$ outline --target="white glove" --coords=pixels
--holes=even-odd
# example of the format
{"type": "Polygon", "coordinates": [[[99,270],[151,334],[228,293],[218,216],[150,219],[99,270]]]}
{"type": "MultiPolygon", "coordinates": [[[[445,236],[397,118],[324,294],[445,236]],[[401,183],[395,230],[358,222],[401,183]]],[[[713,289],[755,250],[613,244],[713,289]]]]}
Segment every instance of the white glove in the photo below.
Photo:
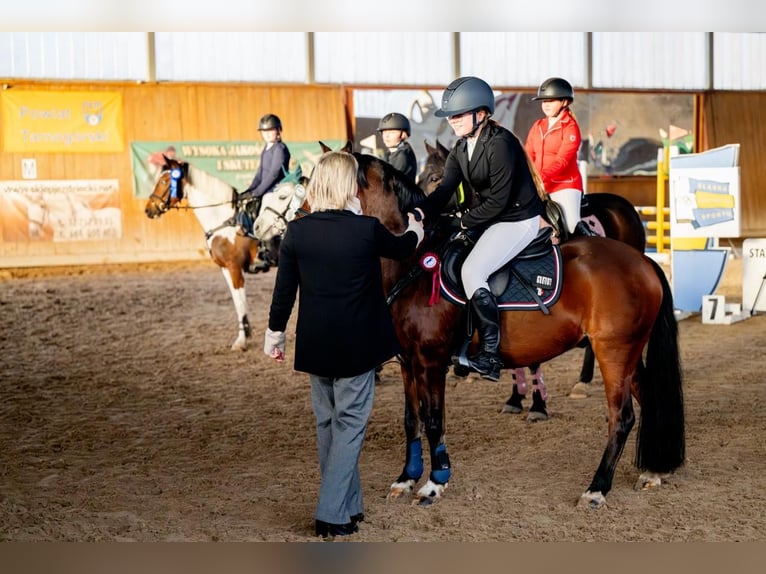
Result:
{"type": "Polygon", "coordinates": [[[280,362],[284,361],[285,351],[285,341],[286,339],[284,331],[273,331],[267,328],[265,333],[264,346],[264,353],[280,362]]]}
{"type": "Polygon", "coordinates": [[[416,247],[421,243],[424,237],[424,231],[422,219],[421,221],[417,221],[412,213],[408,213],[408,226],[405,232],[412,231],[416,233],[417,237],[417,243],[416,247]]]}

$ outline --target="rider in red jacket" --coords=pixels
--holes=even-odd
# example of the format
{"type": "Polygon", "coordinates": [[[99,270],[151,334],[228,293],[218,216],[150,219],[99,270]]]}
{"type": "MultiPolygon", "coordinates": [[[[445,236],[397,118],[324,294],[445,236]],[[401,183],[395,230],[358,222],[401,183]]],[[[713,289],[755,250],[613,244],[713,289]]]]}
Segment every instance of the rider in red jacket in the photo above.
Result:
{"type": "Polygon", "coordinates": [[[580,208],[584,186],[577,159],[581,138],[580,130],[576,120],[570,109],[574,97],[573,88],[569,82],[561,78],[549,78],[540,85],[537,96],[532,100],[542,100],[542,109],[545,117],[534,123],[529,132],[525,144],[525,148],[542,179],[545,190],[562,209],[567,227],[570,233],[577,231],[584,235],[593,235],[588,226],[580,222],[580,208]]]}

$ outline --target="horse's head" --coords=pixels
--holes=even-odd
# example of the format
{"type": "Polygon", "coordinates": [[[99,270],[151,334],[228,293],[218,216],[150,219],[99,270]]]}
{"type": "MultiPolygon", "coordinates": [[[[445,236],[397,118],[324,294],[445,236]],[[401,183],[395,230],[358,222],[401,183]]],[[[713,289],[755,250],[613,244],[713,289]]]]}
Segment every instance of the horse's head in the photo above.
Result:
{"type": "MultiPolygon", "coordinates": [[[[354,153],[358,166],[357,180],[359,190],[358,194],[363,213],[376,217],[393,232],[402,232],[405,227],[405,214],[413,209],[425,196],[419,187],[388,163],[371,155],[354,153]]],[[[270,194],[266,194],[260,214],[255,223],[255,235],[259,242],[259,257],[271,265],[277,265],[279,244],[290,218],[280,215],[281,208],[272,209],[264,203],[270,194]]],[[[308,213],[311,207],[305,202],[296,209],[308,213]]],[[[348,141],[341,151],[350,152],[352,145],[348,141]]],[[[332,151],[329,147],[320,142],[323,152],[332,151]]],[[[290,209],[298,202],[293,194],[290,209]]],[[[275,195],[274,200],[281,206],[280,197],[275,195]]],[[[302,184],[307,185],[309,179],[304,177],[302,184]]]]}
{"type": "Polygon", "coordinates": [[[274,190],[263,196],[259,213],[253,224],[254,235],[258,242],[258,257],[271,266],[276,265],[279,246],[282,237],[286,231],[287,223],[296,217],[304,206],[305,200],[305,187],[308,183],[308,177],[300,176],[297,181],[285,181],[276,186],[274,190]]]}
{"type": "Polygon", "coordinates": [[[387,228],[396,233],[403,231],[405,224],[405,214],[413,210],[418,203],[425,197],[423,191],[408,178],[388,163],[374,156],[366,154],[354,153],[359,166],[357,175],[358,193],[363,213],[378,218],[387,228]]]}
{"type": "Polygon", "coordinates": [[[427,155],[423,169],[418,177],[420,189],[427,195],[433,192],[442,180],[444,173],[444,169],[449,150],[436,139],[436,147],[431,146],[428,141],[424,141],[427,152],[427,155]]]}
{"type": "Polygon", "coordinates": [[[188,163],[173,159],[163,155],[165,162],[159,177],[145,207],[145,212],[148,218],[152,218],[159,217],[169,209],[177,205],[184,197],[183,186],[188,176],[188,163]]]}

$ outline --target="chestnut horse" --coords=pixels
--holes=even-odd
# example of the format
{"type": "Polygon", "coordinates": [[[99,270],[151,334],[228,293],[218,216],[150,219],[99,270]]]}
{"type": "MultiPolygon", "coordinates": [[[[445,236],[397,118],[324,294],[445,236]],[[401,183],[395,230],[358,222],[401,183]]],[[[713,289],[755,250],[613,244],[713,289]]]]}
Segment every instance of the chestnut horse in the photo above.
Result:
{"type": "MultiPolygon", "coordinates": [[[[232,350],[246,350],[251,333],[245,288],[245,273],[255,273],[268,270],[270,263],[259,256],[258,242],[251,238],[238,234],[234,217],[237,209],[238,194],[232,187],[201,170],[182,161],[163,156],[165,163],[145,207],[147,218],[158,218],[171,209],[192,209],[205,233],[205,239],[211,259],[220,267],[231,294],[238,320],[238,335],[231,347],[232,350]]],[[[296,187],[292,182],[286,181],[265,196],[262,202],[261,212],[280,213],[283,219],[288,216],[289,202],[296,187]]]]}
{"type": "MultiPolygon", "coordinates": [[[[662,475],[676,470],[684,463],[685,451],[683,398],[677,327],[670,288],[662,269],[656,263],[628,245],[605,237],[574,238],[560,246],[563,263],[563,288],[559,299],[546,315],[538,310],[508,311],[501,314],[502,330],[500,352],[505,369],[543,363],[577,346],[584,337],[589,337],[603,376],[608,409],[608,438],[602,457],[588,488],[581,496],[579,504],[599,509],[612,487],[615,470],[635,420],[633,398],[641,405],[635,464],[642,471],[637,482],[641,489],[660,485],[662,475]],[[646,364],[642,356],[646,346],[646,364]]],[[[402,262],[382,258],[383,281],[401,348],[400,361],[404,385],[406,450],[404,469],[391,486],[388,498],[398,498],[413,492],[424,471],[422,456],[422,431],[427,437],[431,471],[428,479],[415,496],[423,506],[441,497],[452,475],[445,437],[445,398],[446,376],[454,350],[455,333],[464,327],[461,309],[444,297],[432,302],[432,278],[415,271],[424,252],[437,249],[450,234],[434,228],[412,259],[402,262]]],[[[404,232],[407,214],[424,196],[423,192],[390,165],[372,156],[355,153],[358,163],[359,196],[364,214],[376,217],[394,233],[404,232]]]]}
{"type": "MultiPolygon", "coordinates": [[[[646,235],[643,223],[635,208],[627,199],[613,193],[595,193],[582,196],[581,218],[597,234],[624,242],[643,253],[646,245],[646,235]]],[[[418,178],[420,187],[427,196],[436,188],[443,178],[444,168],[449,151],[437,138],[435,147],[425,142],[427,154],[423,169],[418,178]]],[[[532,382],[533,400],[527,419],[533,421],[546,420],[547,416],[545,387],[543,383],[543,373],[540,365],[533,365],[529,367],[532,382]]],[[[585,350],[578,383],[574,387],[570,396],[577,398],[587,396],[594,372],[595,358],[587,337],[580,344],[585,350]]],[[[512,395],[502,407],[501,412],[515,414],[523,411],[522,402],[526,395],[527,382],[524,367],[513,371],[512,395]]],[[[565,226],[556,221],[560,242],[568,240],[569,234],[565,226]]],[[[548,209],[550,218],[560,217],[560,210],[556,209],[552,211],[548,209]]]]}

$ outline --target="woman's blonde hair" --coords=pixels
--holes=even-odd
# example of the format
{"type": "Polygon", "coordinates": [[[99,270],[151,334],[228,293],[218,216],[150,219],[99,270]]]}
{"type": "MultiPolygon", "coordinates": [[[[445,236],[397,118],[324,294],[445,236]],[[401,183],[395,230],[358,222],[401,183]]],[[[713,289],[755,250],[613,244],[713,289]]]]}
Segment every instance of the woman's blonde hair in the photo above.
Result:
{"type": "Polygon", "coordinates": [[[332,210],[342,210],[357,194],[357,177],[358,163],[354,156],[348,152],[332,151],[323,154],[319,159],[312,173],[306,192],[306,197],[312,212],[332,210]]]}

